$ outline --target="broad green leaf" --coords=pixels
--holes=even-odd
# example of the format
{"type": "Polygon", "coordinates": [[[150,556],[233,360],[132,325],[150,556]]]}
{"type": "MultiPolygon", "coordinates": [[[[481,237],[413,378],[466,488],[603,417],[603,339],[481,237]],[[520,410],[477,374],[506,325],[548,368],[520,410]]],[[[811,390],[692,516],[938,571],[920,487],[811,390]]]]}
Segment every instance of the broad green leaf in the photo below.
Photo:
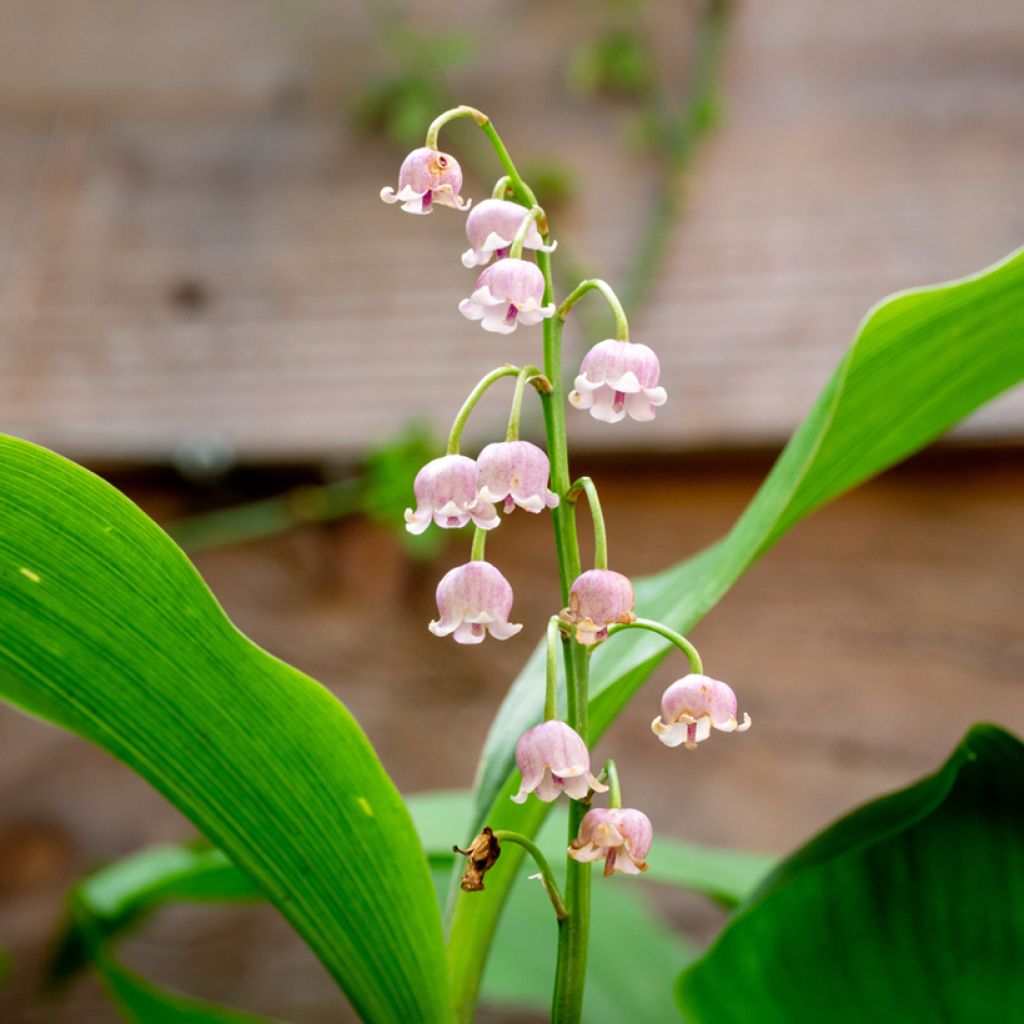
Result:
{"type": "Polygon", "coordinates": [[[677,993],[687,1020],[697,1024],[746,1024],[754,1006],[759,1024],[861,1024],[867,1020],[964,1022],[1018,1019],[1024,1003],[1024,763],[1024,744],[993,726],[975,726],[938,773],[905,790],[874,801],[836,823],[784,862],[727,926],[709,952],[680,976],[677,993]]]}
{"type": "Polygon", "coordinates": [[[138,508],[99,478],[49,452],[11,437],[0,442],[0,697],[95,742],[130,766],[177,806],[261,888],[320,958],[366,1021],[440,1022],[449,1018],[440,922],[427,865],[408,812],[358,724],[325,688],[256,647],[232,626],[183,554],[138,508]]]}
{"type": "MultiPolygon", "coordinates": [[[[901,293],[884,300],[867,315],[842,362],[747,509],[723,541],[670,569],[637,583],[637,614],[662,621],[680,632],[688,632],[775,541],[806,514],[926,445],[980,406],[1024,379],[1024,253],[1023,249],[981,273],[955,282],[901,293]]],[[[488,737],[478,771],[473,829],[483,823],[535,835],[546,809],[533,800],[519,807],[508,800],[515,791],[514,746],[520,734],[543,717],[543,654],[536,650],[502,704],[488,737]]],[[[591,738],[598,739],[670,649],[666,642],[652,634],[630,631],[601,646],[592,659],[590,714],[591,738]]],[[[456,1013],[462,1020],[471,1013],[480,967],[462,951],[487,949],[505,894],[497,886],[488,902],[456,898],[451,918],[449,956],[456,1013]]]]}

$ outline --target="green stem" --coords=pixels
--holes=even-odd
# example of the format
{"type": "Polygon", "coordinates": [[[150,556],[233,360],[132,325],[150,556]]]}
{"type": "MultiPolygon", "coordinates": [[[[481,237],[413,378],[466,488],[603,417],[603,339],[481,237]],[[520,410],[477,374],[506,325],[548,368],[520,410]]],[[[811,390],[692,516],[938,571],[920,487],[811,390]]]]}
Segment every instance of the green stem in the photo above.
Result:
{"type": "Polygon", "coordinates": [[[558,642],[561,636],[559,628],[559,615],[553,615],[549,620],[546,633],[546,680],[544,721],[550,721],[558,718],[557,705],[557,691],[558,675],[557,670],[558,642]]]}
{"type": "Polygon", "coordinates": [[[699,653],[692,643],[680,634],[660,623],[638,617],[635,621],[628,623],[620,623],[609,625],[607,632],[609,637],[626,629],[639,628],[653,632],[669,640],[685,654],[689,660],[692,671],[697,674],[703,674],[703,666],[699,653]]]}
{"type": "Polygon", "coordinates": [[[616,764],[613,759],[608,759],[605,764],[604,771],[609,787],[609,804],[610,808],[622,808],[622,798],[620,782],[616,764]]]}
{"type": "Polygon", "coordinates": [[[628,323],[624,309],[613,289],[604,280],[593,278],[582,281],[563,302],[557,312],[558,318],[563,321],[567,318],[568,313],[578,300],[589,291],[595,290],[600,292],[607,302],[614,315],[616,324],[616,340],[629,341],[629,332],[628,323]]]}
{"type": "Polygon", "coordinates": [[[517,375],[522,372],[520,368],[510,364],[494,369],[482,378],[468,396],[454,419],[450,433],[447,448],[447,455],[458,454],[462,431],[475,406],[486,391],[497,381],[505,377],[517,375]]]}
{"type": "Polygon", "coordinates": [[[607,570],[608,564],[608,552],[607,537],[603,514],[596,486],[590,477],[581,477],[572,485],[566,496],[567,501],[574,504],[580,493],[585,493],[592,516],[594,537],[594,569],[607,570]]]}
{"type": "MultiPolygon", "coordinates": [[[[581,1018],[589,930],[590,908],[590,867],[567,856],[565,901],[569,916],[559,922],[558,956],[551,1020],[557,1024],[576,1024],[581,1018]]],[[[544,374],[551,388],[542,398],[552,490],[564,498],[570,483],[566,434],[564,382],[562,372],[561,319],[554,315],[543,320],[544,374]]],[[[567,721],[586,743],[588,738],[588,654],[585,647],[563,636],[562,645],[566,673],[567,721]]],[[[563,606],[568,603],[569,588],[580,572],[580,559],[573,507],[564,500],[552,511],[563,606]]],[[[492,123],[488,120],[480,125],[493,147],[509,179],[509,185],[515,197],[530,209],[537,205],[535,195],[521,177],[492,123]]],[[[545,279],[544,305],[554,301],[550,253],[537,251],[537,265],[545,279]]],[[[569,801],[569,841],[575,838],[588,805],[578,801],[569,801]]],[[[549,236],[546,221],[537,226],[543,237],[549,236]]]]}
{"type": "Polygon", "coordinates": [[[525,835],[517,832],[506,830],[496,830],[493,834],[499,842],[508,842],[520,845],[533,857],[540,871],[543,884],[554,909],[557,920],[561,923],[569,916],[561,893],[549,864],[547,860],[537,845],[525,835]]]}
{"type": "Polygon", "coordinates": [[[509,186],[517,194],[527,207],[532,207],[536,205],[536,198],[533,192],[522,178],[514,164],[500,136],[495,129],[492,122],[478,111],[476,111],[484,120],[477,119],[478,124],[490,142],[509,179],[509,186]]]}
{"type": "Polygon", "coordinates": [[[543,217],[543,210],[538,206],[534,205],[523,218],[510,247],[509,257],[515,259],[521,259],[525,240],[531,224],[543,217]]]}
{"type": "Polygon", "coordinates": [[[509,442],[518,440],[519,436],[521,413],[524,393],[529,374],[533,371],[540,372],[534,367],[525,367],[520,372],[517,378],[515,389],[512,400],[505,440],[509,442]]]}
{"type": "Polygon", "coordinates": [[[477,124],[482,126],[488,121],[487,116],[477,109],[465,105],[461,105],[444,112],[435,119],[428,128],[425,143],[426,147],[433,150],[438,150],[438,139],[441,128],[453,120],[468,117],[473,119],[477,124]]]}
{"type": "Polygon", "coordinates": [[[492,191],[491,199],[504,199],[510,187],[510,179],[508,175],[503,175],[496,183],[492,191]]]}
{"type": "Polygon", "coordinates": [[[479,527],[475,527],[474,532],[471,551],[471,562],[485,561],[486,531],[479,527]]]}

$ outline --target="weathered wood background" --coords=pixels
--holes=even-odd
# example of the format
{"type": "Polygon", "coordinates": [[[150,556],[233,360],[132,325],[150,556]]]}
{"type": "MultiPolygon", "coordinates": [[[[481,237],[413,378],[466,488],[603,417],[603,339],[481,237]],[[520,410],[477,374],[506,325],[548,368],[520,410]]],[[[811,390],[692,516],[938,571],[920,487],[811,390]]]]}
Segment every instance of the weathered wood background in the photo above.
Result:
{"type": "MultiPolygon", "coordinates": [[[[415,416],[442,425],[474,379],[498,362],[538,355],[537,329],[500,342],[454,312],[473,279],[460,265],[462,216],[446,211],[420,221],[383,206],[375,196],[396,174],[396,154],[346,131],[346,108],[380,60],[365,7],[353,4],[224,0],[169,5],[129,0],[7,0],[0,15],[0,425],[78,458],[149,460],[209,447],[241,460],[350,455],[415,416]]],[[[723,125],[700,158],[689,196],[691,214],[633,331],[659,351],[672,397],[653,428],[606,429],[581,416],[572,423],[577,442],[592,447],[654,445],[670,448],[777,442],[788,433],[829,374],[867,308],[890,291],[967,274],[1005,255],[1024,239],[1024,6],[1008,0],[957,6],[940,0],[871,1],[827,13],[809,0],[741,4],[729,50],[723,125]]],[[[621,278],[654,184],[645,156],[629,148],[627,112],[605,103],[573,101],[559,85],[572,42],[597,4],[486,1],[414,5],[421,25],[462,27],[480,39],[477,63],[456,77],[467,99],[491,111],[517,155],[557,154],[583,184],[581,198],[557,226],[559,235],[613,282],[621,278]]],[[[655,4],[664,62],[686,63],[693,5],[655,4]]],[[[975,427],[989,436],[1018,435],[1024,426],[1024,401],[1016,395],[981,416],[975,427]]],[[[473,130],[459,124],[444,137],[456,152],[473,130]]],[[[570,358],[582,355],[579,332],[570,333],[570,358]]]]}
{"type": "MultiPolygon", "coordinates": [[[[505,345],[454,313],[471,276],[460,267],[462,220],[446,211],[419,221],[376,202],[398,163],[386,146],[350,135],[344,110],[380,59],[367,7],[319,1],[7,0],[0,8],[0,427],[100,466],[161,463],[206,450],[243,463],[346,461],[417,414],[441,428],[473,379],[499,361],[536,358],[538,333],[521,330],[505,345]]],[[[687,191],[688,213],[633,334],[658,348],[671,401],[651,428],[571,422],[580,468],[601,483],[616,563],[631,574],[652,571],[722,534],[755,488],[768,461],[699,451],[776,447],[809,406],[869,305],[889,291],[969,273],[1003,256],[1024,238],[1024,7],[1012,0],[959,5],[933,0],[832,5],[780,0],[739,6],[729,41],[722,124],[701,153],[687,191]],[[602,461],[604,451],[654,444],[663,461],[602,461]]],[[[800,527],[754,569],[695,635],[719,675],[734,681],[756,725],[745,737],[718,737],[692,757],[662,749],[649,735],[656,681],[603,742],[598,755],[615,750],[660,830],[691,839],[783,851],[851,805],[933,768],[972,720],[989,719],[1023,732],[1021,610],[1024,399],[1017,391],[975,418],[972,439],[1011,443],[987,454],[975,447],[925,459],[854,494],[800,527]]],[[[464,652],[426,634],[435,578],[463,554],[452,547],[432,566],[409,565],[389,535],[356,522],[197,557],[200,568],[241,629],[332,687],[360,719],[402,788],[464,785],[494,709],[529,645],[512,643],[464,652]]],[[[147,787],[101,753],[49,727],[0,709],[0,944],[14,954],[12,980],[0,993],[2,1021],[97,1024],[115,1019],[96,987],[84,984],[61,1006],[39,1000],[32,987],[65,888],[81,871],[151,842],[184,838],[188,826],[147,787]]],[[[477,62],[455,75],[468,100],[492,111],[516,152],[528,159],[555,152],[587,185],[557,225],[564,242],[618,282],[655,183],[644,156],[624,146],[629,117],[621,106],[572,100],[559,85],[572,34],[584,30],[595,3],[482,0],[414,6],[421,26],[460,26],[483,40],[477,62]]],[[[340,1019],[330,982],[271,911],[174,911],[130,946],[131,963],[182,989],[305,1024],[340,1019]]],[[[524,516],[491,544],[517,590],[517,611],[535,636],[555,594],[544,522],[524,516]]],[[[653,4],[660,62],[669,67],[688,54],[694,5],[653,4]]],[[[187,492],[135,485],[131,493],[162,521],[189,508],[187,492]]],[[[672,918],[706,936],[716,923],[697,901],[676,901],[672,918]]],[[[470,130],[453,128],[452,150],[470,130]]]]}

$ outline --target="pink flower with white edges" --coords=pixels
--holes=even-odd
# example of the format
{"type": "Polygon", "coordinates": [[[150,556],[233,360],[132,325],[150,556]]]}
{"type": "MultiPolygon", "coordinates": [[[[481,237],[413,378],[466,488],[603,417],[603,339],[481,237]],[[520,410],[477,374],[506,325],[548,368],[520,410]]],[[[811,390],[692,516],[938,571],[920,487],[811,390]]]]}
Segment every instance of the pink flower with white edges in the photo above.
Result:
{"type": "Polygon", "coordinates": [[[513,332],[519,323],[532,325],[555,314],[555,304],[542,305],[545,283],[543,275],[534,263],[521,259],[505,258],[487,267],[478,277],[475,289],[469,298],[459,303],[459,311],[470,320],[480,320],[484,329],[491,332],[505,334],[513,332]]]}
{"type": "Polygon", "coordinates": [[[462,644],[475,644],[483,641],[487,632],[496,639],[505,640],[519,632],[523,625],[508,622],[513,602],[512,587],[498,569],[486,561],[473,561],[450,570],[439,582],[436,592],[439,618],[429,623],[430,632],[442,637],[452,635],[455,641],[462,644]]]}
{"type": "Polygon", "coordinates": [[[609,877],[617,870],[627,874],[638,874],[647,870],[648,866],[645,859],[652,845],[653,831],[649,818],[641,811],[629,808],[598,808],[588,811],[581,821],[577,837],[568,849],[568,854],[579,862],[586,863],[605,857],[604,876],[609,877]]]}
{"type": "Polygon", "coordinates": [[[652,723],[652,729],[665,746],[674,747],[684,743],[688,749],[693,749],[710,736],[712,728],[727,732],[744,732],[752,726],[750,716],[745,713],[741,724],[737,718],[737,699],[735,693],[727,684],[699,674],[690,674],[669,685],[662,697],[661,713],[652,723]]]}
{"type": "Polygon", "coordinates": [[[580,800],[586,797],[589,791],[606,792],[608,787],[600,783],[590,771],[589,751],[582,738],[566,723],[556,720],[549,720],[528,730],[518,740],[515,752],[517,766],[522,776],[522,782],[518,793],[511,798],[517,803],[525,802],[529,793],[534,792],[542,802],[553,802],[563,790],[572,799],[580,800]]]}
{"type": "Polygon", "coordinates": [[[434,206],[438,204],[461,210],[468,210],[470,203],[460,196],[462,184],[462,172],[456,158],[428,147],[422,147],[412,151],[404,160],[400,168],[397,193],[391,186],[383,188],[380,193],[381,199],[389,204],[400,203],[403,211],[423,215],[431,213],[434,206]]]}
{"type": "Polygon", "coordinates": [[[414,482],[414,492],[417,504],[416,510],[405,509],[406,530],[415,535],[425,531],[432,520],[441,528],[461,528],[471,520],[485,531],[496,527],[500,521],[494,506],[479,496],[477,463],[465,456],[456,454],[434,459],[419,470],[414,482]]]}
{"type": "Polygon", "coordinates": [[[496,504],[502,502],[507,513],[517,506],[534,513],[540,513],[545,507],[552,508],[559,504],[559,497],[548,488],[550,465],[547,454],[539,447],[527,441],[518,440],[491,443],[482,450],[477,460],[480,499],[484,502],[496,504]]]}
{"type": "MultiPolygon", "coordinates": [[[[477,204],[467,217],[466,230],[471,247],[462,255],[462,263],[467,268],[486,265],[494,255],[499,259],[506,258],[513,241],[523,221],[529,211],[518,203],[500,199],[488,199],[477,204]]],[[[545,245],[535,221],[530,223],[523,243],[525,248],[551,253],[555,250],[557,242],[545,245]]]]}
{"type": "Polygon", "coordinates": [[[595,569],[584,572],[573,583],[570,591],[569,606],[561,612],[561,619],[574,627],[577,642],[590,646],[606,638],[608,626],[614,623],[628,623],[636,620],[633,611],[635,603],[633,588],[628,577],[610,570],[595,569]]]}
{"type": "Polygon", "coordinates": [[[597,343],[585,356],[569,397],[569,403],[580,410],[588,410],[595,419],[607,422],[618,422],[628,414],[635,421],[649,421],[655,419],[655,408],[665,404],[667,397],[665,389],[658,386],[660,364],[657,355],[646,345],[610,339],[597,343]]]}

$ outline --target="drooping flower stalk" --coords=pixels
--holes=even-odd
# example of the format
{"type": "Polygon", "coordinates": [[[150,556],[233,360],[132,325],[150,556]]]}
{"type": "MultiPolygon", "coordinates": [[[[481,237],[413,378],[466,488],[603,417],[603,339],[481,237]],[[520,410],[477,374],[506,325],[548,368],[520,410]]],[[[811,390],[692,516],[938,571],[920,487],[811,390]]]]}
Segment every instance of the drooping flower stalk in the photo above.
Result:
{"type": "Polygon", "coordinates": [[[689,661],[692,672],[699,675],[703,674],[703,667],[702,660],[695,646],[681,634],[658,622],[643,618],[634,618],[631,622],[614,624],[609,626],[607,632],[609,637],[626,629],[635,628],[646,630],[658,634],[671,642],[684,653],[689,661]]]}
{"type": "Polygon", "coordinates": [[[602,781],[607,781],[609,788],[609,808],[621,808],[622,802],[621,786],[617,769],[616,762],[612,759],[608,759],[605,764],[604,770],[602,773],[602,781]]]}
{"type": "Polygon", "coordinates": [[[607,570],[608,562],[608,551],[607,536],[602,509],[596,486],[590,476],[585,476],[578,479],[572,486],[566,496],[568,502],[575,502],[580,494],[585,494],[587,499],[592,518],[594,538],[594,570],[607,570]]]}
{"type": "Polygon", "coordinates": [[[476,405],[489,388],[497,381],[505,377],[525,374],[527,379],[540,392],[550,391],[551,386],[549,381],[539,368],[532,366],[521,368],[508,363],[491,371],[480,380],[467,397],[455,417],[449,434],[447,455],[459,454],[462,432],[468,419],[476,405]]]}
{"type": "Polygon", "coordinates": [[[587,293],[593,290],[599,291],[608,304],[614,316],[616,325],[616,339],[622,341],[629,341],[629,328],[625,311],[614,290],[604,280],[595,278],[582,281],[567,297],[558,308],[557,313],[558,318],[564,322],[575,303],[587,293]]]}
{"type": "MultiPolygon", "coordinates": [[[[463,643],[479,643],[486,633],[503,640],[521,628],[508,622],[513,596],[507,580],[484,559],[485,530],[495,525],[486,509],[503,502],[507,513],[517,506],[536,513],[551,507],[564,610],[548,621],[544,720],[521,735],[515,751],[523,782],[514,800],[555,801],[563,791],[570,798],[565,899],[529,836],[486,829],[464,853],[469,858],[463,890],[481,892],[482,876],[500,855],[499,839],[519,844],[536,858],[558,922],[558,955],[551,1019],[559,1024],[578,1024],[581,1014],[589,929],[591,861],[605,858],[605,874],[644,872],[653,833],[650,819],[640,810],[623,807],[615,761],[606,763],[603,782],[591,773],[588,728],[588,660],[590,649],[625,627],[649,628],[685,651],[695,672],[667,690],[653,729],[667,745],[704,739],[712,728],[743,731],[735,716],[735,696],[727,686],[703,676],[699,656],[688,640],[661,624],[636,618],[630,579],[608,569],[607,537],[596,485],[586,476],[570,486],[561,357],[561,327],[573,305],[588,291],[600,291],[614,313],[617,335],[595,345],[584,358],[568,402],[602,420],[650,420],[665,398],[657,355],[645,345],[630,343],[627,317],[614,291],[602,279],[585,279],[555,311],[550,256],[555,247],[545,216],[486,114],[465,105],[445,112],[429,126],[425,148],[406,159],[409,168],[421,161],[433,175],[458,169],[438,148],[439,129],[456,118],[472,118],[490,140],[505,173],[466,224],[471,248],[462,257],[466,267],[485,266],[470,297],[459,305],[463,314],[493,333],[510,334],[519,325],[543,324],[544,368],[503,366],[485,376],[466,399],[453,424],[446,457],[424,468],[413,525],[455,526],[471,517],[477,522],[470,562],[449,572],[438,586],[439,617],[430,630],[463,643]],[[475,462],[459,454],[461,432],[477,401],[497,379],[517,375],[505,441],[488,444],[475,462]],[[525,384],[535,385],[543,406],[547,451],[518,438],[525,384]],[[582,573],[574,510],[579,494],[586,494],[594,529],[594,569],[582,573]],[[558,717],[558,644],[565,664],[566,704],[564,721],[558,717]],[[590,808],[591,798],[611,787],[610,808],[590,808]],[[523,258],[523,248],[536,252],[536,263],[523,258]],[[475,471],[476,499],[468,482],[475,471]]],[[[470,1019],[482,970],[480,963],[452,978],[460,1022],[470,1019]]],[[[424,186],[462,209],[458,184],[435,177],[424,186]]]]}
{"type": "Polygon", "coordinates": [[[529,853],[536,863],[539,870],[539,876],[552,904],[558,922],[564,921],[568,916],[568,911],[554,875],[549,863],[537,845],[530,839],[520,833],[508,830],[497,830],[492,834],[500,842],[509,842],[519,845],[529,853]]]}

